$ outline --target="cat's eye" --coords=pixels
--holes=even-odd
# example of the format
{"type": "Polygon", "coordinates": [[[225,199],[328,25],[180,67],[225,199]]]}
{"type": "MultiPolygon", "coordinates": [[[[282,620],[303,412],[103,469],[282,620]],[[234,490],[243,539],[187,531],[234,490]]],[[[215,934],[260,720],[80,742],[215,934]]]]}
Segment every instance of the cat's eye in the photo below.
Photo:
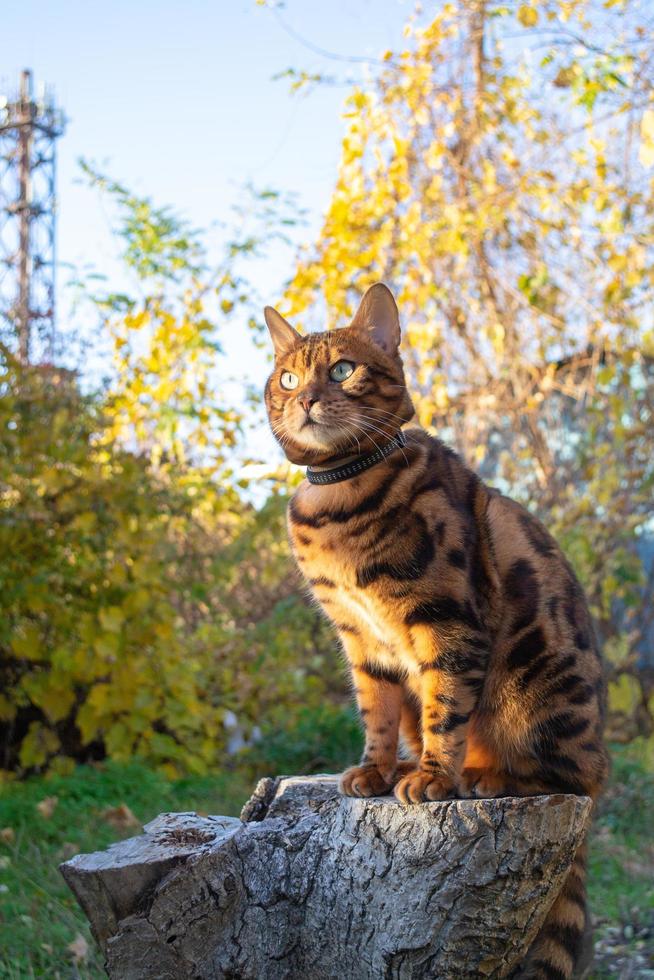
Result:
{"type": "Polygon", "coordinates": [[[355,368],[355,363],[345,360],[340,360],[333,365],[329,371],[329,375],[332,380],[338,382],[342,382],[351,376],[355,368]]]}
{"type": "Polygon", "coordinates": [[[289,390],[297,388],[299,381],[298,376],[289,371],[285,371],[281,374],[280,381],[282,388],[289,390]]]}

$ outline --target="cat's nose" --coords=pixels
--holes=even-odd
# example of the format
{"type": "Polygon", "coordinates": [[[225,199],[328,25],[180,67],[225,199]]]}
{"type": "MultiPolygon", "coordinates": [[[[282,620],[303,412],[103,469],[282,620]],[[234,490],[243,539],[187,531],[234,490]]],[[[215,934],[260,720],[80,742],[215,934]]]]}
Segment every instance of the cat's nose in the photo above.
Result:
{"type": "Polygon", "coordinates": [[[305,410],[308,415],[311,408],[319,399],[310,394],[304,394],[298,398],[299,403],[305,410]]]}

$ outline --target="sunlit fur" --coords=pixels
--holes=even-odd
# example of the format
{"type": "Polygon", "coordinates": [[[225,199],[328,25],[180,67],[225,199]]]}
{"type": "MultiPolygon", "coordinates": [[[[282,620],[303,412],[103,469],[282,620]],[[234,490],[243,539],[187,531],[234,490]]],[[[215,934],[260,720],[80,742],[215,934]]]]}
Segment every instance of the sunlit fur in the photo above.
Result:
{"type": "Polygon", "coordinates": [[[307,335],[289,350],[276,357],[274,370],[266,385],[265,398],[272,430],[289,460],[295,463],[317,465],[338,457],[372,451],[415,414],[405,385],[401,356],[387,354],[362,331],[348,327],[339,330],[307,335]],[[340,360],[352,361],[356,365],[352,376],[343,382],[333,382],[329,376],[329,369],[340,360]],[[279,380],[286,370],[298,376],[299,384],[295,390],[286,391],[279,380]],[[300,400],[307,397],[317,398],[308,415],[300,400]]]}
{"type": "MultiPolygon", "coordinates": [[[[607,773],[607,756],[603,742],[604,674],[585,598],[574,572],[545,528],[522,506],[488,487],[446,446],[415,425],[403,428],[407,444],[370,469],[342,482],[325,486],[302,482],[288,506],[291,547],[309,588],[335,627],[346,655],[365,731],[365,750],[361,763],[342,774],[341,789],[347,795],[366,797],[392,791],[403,804],[461,796],[480,797],[565,792],[598,797],[607,773]]],[[[367,330],[349,328],[303,339],[273,310],[266,320],[280,352],[265,394],[272,428],[290,460],[316,464],[373,448],[373,443],[394,434],[412,414],[400,359],[394,352],[400,337],[396,309],[388,289],[377,286],[359,321],[367,330]],[[342,385],[329,381],[328,368],[341,358],[358,364],[352,377],[342,385]],[[285,369],[297,374],[301,382],[293,392],[283,391],[278,380],[285,369]],[[315,400],[310,413],[320,425],[307,427],[306,399],[315,400]],[[369,338],[380,336],[387,353],[369,338]]],[[[585,848],[582,844],[520,975],[524,978],[570,978],[581,955],[585,922],[585,848]]]]}

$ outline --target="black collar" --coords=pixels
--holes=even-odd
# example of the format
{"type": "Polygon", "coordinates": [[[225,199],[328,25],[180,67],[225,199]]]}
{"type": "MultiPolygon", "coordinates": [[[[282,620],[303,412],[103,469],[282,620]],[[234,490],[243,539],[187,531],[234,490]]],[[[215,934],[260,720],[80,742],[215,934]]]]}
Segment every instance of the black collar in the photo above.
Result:
{"type": "Polygon", "coordinates": [[[306,476],[310,483],[323,485],[338,483],[360,474],[383,460],[396,450],[406,445],[407,441],[404,432],[400,430],[391,440],[367,455],[361,455],[347,463],[324,470],[317,470],[307,467],[306,476]]]}

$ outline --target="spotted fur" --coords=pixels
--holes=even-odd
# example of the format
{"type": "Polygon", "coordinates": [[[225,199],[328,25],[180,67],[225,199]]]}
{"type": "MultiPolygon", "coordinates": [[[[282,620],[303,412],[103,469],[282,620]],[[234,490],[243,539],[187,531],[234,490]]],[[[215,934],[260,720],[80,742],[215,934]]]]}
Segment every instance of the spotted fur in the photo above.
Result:
{"type": "MultiPolygon", "coordinates": [[[[450,449],[417,426],[404,427],[407,446],[357,477],[329,486],[301,483],[289,506],[288,523],[293,552],[311,591],[337,630],[348,661],[366,738],[362,762],[342,774],[342,793],[364,797],[392,791],[403,804],[451,797],[485,797],[560,792],[598,796],[608,769],[603,741],[604,675],[583,590],[555,541],[528,510],[485,485],[450,449]]],[[[266,313],[276,349],[275,368],[266,386],[266,403],[274,433],[293,462],[328,465],[373,448],[405,426],[413,414],[399,353],[399,321],[392,295],[379,283],[368,292],[352,325],[341,330],[301,337],[274,310],[266,313]],[[352,375],[340,384],[330,379],[330,368],[341,359],[355,365],[352,375]],[[284,390],[279,381],[284,370],[299,379],[295,390],[284,390]]],[[[522,977],[572,977],[586,923],[583,848],[531,952],[522,977]]]]}

